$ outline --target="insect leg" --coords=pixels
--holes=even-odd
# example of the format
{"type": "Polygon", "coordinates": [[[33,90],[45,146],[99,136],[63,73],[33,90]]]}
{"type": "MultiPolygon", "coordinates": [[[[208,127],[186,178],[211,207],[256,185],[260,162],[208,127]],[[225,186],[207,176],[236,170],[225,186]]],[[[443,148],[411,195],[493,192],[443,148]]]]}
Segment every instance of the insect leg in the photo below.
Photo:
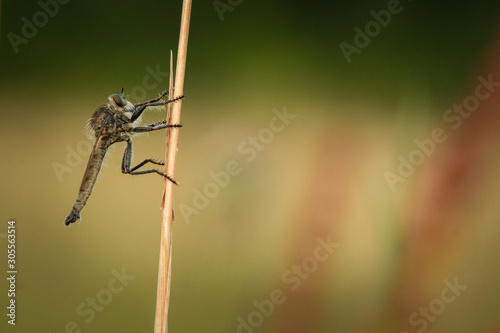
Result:
{"type": "Polygon", "coordinates": [[[155,169],[151,169],[139,171],[135,171],[139,168],[148,163],[151,163],[159,165],[164,165],[164,163],[156,161],[151,159],[147,159],[140,163],[134,167],[131,167],[132,151],[132,140],[128,138],[127,142],[127,146],[125,150],[122,162],[122,173],[126,174],[135,175],[139,175],[152,173],[156,173],[166,178],[176,185],[179,185],[176,181],[167,175],[155,169]]]}
{"type": "MultiPolygon", "coordinates": [[[[160,100],[166,95],[168,94],[168,91],[165,91],[156,98],[151,100],[140,103],[134,105],[135,110],[131,118],[132,122],[139,118],[142,113],[147,107],[153,105],[151,104],[156,105],[156,103],[166,103],[164,102],[157,102],[160,100]]],[[[158,105],[162,105],[164,104],[160,104],[158,105]]]]}
{"type": "Polygon", "coordinates": [[[147,104],[156,102],[163,98],[164,96],[168,95],[168,91],[164,91],[164,92],[160,94],[157,98],[147,101],[136,104],[135,103],[135,107],[140,106],[147,104]]]}
{"type": "Polygon", "coordinates": [[[151,102],[145,105],[148,106],[156,106],[165,105],[170,103],[175,102],[184,98],[185,98],[185,95],[180,95],[182,96],[179,96],[167,101],[159,101],[151,102]]]}
{"type": "Polygon", "coordinates": [[[179,128],[183,126],[182,124],[166,124],[166,121],[163,121],[156,123],[145,126],[141,126],[135,127],[130,130],[132,132],[136,132],[140,133],[141,132],[148,132],[162,129],[167,128],[179,128]]]}

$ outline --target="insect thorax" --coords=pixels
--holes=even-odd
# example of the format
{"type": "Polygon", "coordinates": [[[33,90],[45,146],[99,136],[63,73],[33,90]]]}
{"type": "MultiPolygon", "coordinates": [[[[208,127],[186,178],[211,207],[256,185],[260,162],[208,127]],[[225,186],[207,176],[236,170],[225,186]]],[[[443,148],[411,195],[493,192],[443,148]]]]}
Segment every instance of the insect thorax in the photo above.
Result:
{"type": "Polygon", "coordinates": [[[130,119],[124,114],[113,108],[115,107],[106,105],[100,105],[94,112],[89,122],[89,129],[95,133],[93,134],[97,137],[99,136],[116,135],[120,136],[120,134],[129,130],[132,126],[130,119]]]}

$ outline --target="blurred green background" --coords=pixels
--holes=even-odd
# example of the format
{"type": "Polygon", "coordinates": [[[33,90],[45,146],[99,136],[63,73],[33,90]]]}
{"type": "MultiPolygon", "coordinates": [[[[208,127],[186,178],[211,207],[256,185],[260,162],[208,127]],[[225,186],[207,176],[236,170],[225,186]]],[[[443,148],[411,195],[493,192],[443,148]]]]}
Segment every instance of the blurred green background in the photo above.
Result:
{"type": "MultiPolygon", "coordinates": [[[[309,3],[302,1],[193,1],[179,151],[175,178],[181,185],[175,189],[176,220],[173,227],[173,269],[169,332],[498,332],[500,300],[498,254],[500,177],[498,173],[500,140],[494,134],[474,145],[479,127],[465,125],[447,135],[451,138],[391,192],[384,174],[398,169],[398,155],[406,156],[415,149],[414,139],[427,139],[434,128],[443,126],[442,113],[469,94],[498,39],[499,3],[495,1],[400,1],[399,12],[347,61],[339,45],[344,42],[354,45],[355,27],[363,28],[394,1],[338,1],[309,3]],[[242,170],[202,202],[198,196],[233,159],[242,170]],[[443,309],[438,306],[445,287],[456,279],[468,288],[443,309]],[[478,162],[454,178],[456,186],[440,185],[457,159],[478,162]],[[340,245],[323,262],[314,257],[319,239],[340,245]],[[283,303],[259,310],[275,289],[283,292],[283,303]],[[291,115],[280,131],[265,130],[285,111],[291,115]],[[300,276],[297,289],[292,290],[289,275],[300,276]],[[431,305],[432,320],[417,311],[431,305]],[[311,271],[301,276],[296,267],[311,271]]],[[[17,326],[7,325],[5,313],[0,326],[11,332],[153,332],[161,214],[159,207],[163,183],[158,175],[126,176],[120,170],[124,144],[117,144],[107,158],[93,193],[82,213],[82,221],[68,228],[62,224],[75,201],[91,143],[82,131],[93,110],[123,88],[133,103],[153,98],[168,86],[169,50],[176,52],[182,1],[70,1],[66,3],[43,1],[1,1],[0,52],[0,111],[1,171],[0,266],[6,275],[7,220],[17,221],[17,326]],[[131,278],[120,292],[110,293],[116,273],[124,270],[131,278]],[[40,22],[30,38],[23,37],[23,24],[40,22]],[[92,318],[78,310],[90,310],[89,297],[99,302],[92,318]],[[46,7],[53,15],[40,14],[46,7]]],[[[164,157],[164,132],[138,136],[134,141],[134,161],[164,157]]],[[[157,110],[144,113],[143,124],[164,120],[165,113],[157,110]]],[[[8,303],[6,279],[1,279],[0,296],[3,312],[8,303]]],[[[494,131],[499,122],[485,121],[494,131]]]]}

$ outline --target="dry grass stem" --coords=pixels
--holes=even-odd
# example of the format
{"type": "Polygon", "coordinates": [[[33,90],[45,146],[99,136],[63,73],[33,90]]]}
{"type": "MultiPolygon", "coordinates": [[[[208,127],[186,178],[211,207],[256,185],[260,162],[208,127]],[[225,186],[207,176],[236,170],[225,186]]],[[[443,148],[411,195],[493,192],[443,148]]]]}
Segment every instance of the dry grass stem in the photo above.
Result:
{"type": "MultiPolygon", "coordinates": [[[[170,293],[170,289],[172,249],[172,239],[171,226],[174,218],[173,209],[173,183],[165,180],[164,183],[163,196],[161,206],[162,212],[161,242],[158,275],[157,297],[155,317],[154,333],[164,333],[168,331],[168,313],[170,293]]],[[[172,89],[172,76],[170,79],[169,93],[170,98],[174,98],[183,94],[184,81],[190,20],[191,6],[191,0],[184,0],[183,5],[177,59],[175,79],[175,85],[172,89]]],[[[166,141],[165,173],[169,175],[175,179],[175,165],[177,152],[179,128],[172,128],[167,130],[166,141]]],[[[168,123],[173,124],[180,123],[182,100],[169,105],[167,116],[168,123]]],[[[171,52],[170,63],[171,68],[170,73],[172,73],[172,54],[171,52]]]]}

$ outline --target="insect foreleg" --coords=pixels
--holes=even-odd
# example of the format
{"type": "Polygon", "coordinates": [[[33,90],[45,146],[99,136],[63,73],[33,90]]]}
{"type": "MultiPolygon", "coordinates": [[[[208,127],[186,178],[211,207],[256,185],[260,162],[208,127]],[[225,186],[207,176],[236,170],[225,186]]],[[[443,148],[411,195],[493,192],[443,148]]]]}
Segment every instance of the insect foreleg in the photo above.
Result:
{"type": "Polygon", "coordinates": [[[167,101],[160,101],[150,102],[145,106],[158,106],[165,105],[170,103],[175,102],[184,98],[185,96],[186,95],[182,95],[180,96],[179,96],[167,101]]]}
{"type": "Polygon", "coordinates": [[[168,94],[168,91],[165,91],[156,98],[151,100],[140,103],[134,105],[135,110],[131,118],[132,122],[139,118],[145,109],[153,103],[155,103],[162,99],[164,96],[168,94]]]}
{"type": "Polygon", "coordinates": [[[148,101],[143,102],[136,104],[135,103],[135,107],[141,106],[147,104],[156,102],[163,98],[164,96],[168,95],[168,91],[165,91],[156,98],[148,101]]]}

